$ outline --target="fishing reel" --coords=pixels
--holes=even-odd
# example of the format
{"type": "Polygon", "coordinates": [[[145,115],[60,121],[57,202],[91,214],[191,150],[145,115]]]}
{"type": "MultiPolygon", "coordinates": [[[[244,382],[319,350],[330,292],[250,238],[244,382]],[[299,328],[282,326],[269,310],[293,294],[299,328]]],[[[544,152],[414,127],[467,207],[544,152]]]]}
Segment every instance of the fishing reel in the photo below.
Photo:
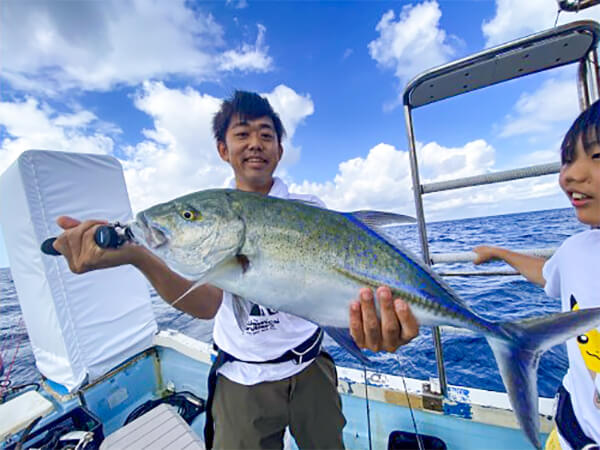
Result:
{"type": "MultiPolygon", "coordinates": [[[[119,222],[115,222],[110,224],[99,226],[94,233],[94,242],[100,247],[106,249],[113,248],[117,248],[129,241],[134,241],[134,236],[130,226],[122,224],[119,222]]],[[[44,241],[41,246],[41,250],[44,254],[57,256],[61,254],[52,246],[57,237],[51,237],[44,241]]]]}

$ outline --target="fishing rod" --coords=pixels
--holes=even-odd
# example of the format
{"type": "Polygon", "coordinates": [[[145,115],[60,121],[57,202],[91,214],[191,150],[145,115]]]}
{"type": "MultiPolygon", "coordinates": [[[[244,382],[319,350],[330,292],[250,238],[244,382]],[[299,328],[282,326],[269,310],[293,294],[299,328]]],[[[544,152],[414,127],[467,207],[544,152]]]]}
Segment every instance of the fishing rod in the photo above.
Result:
{"type": "MultiPolygon", "coordinates": [[[[134,241],[134,236],[130,226],[117,222],[111,223],[111,224],[99,226],[94,233],[94,242],[100,247],[104,249],[117,248],[129,241],[134,241]]],[[[62,255],[52,246],[57,237],[52,237],[45,240],[41,245],[41,250],[44,254],[53,256],[62,255]]]]}

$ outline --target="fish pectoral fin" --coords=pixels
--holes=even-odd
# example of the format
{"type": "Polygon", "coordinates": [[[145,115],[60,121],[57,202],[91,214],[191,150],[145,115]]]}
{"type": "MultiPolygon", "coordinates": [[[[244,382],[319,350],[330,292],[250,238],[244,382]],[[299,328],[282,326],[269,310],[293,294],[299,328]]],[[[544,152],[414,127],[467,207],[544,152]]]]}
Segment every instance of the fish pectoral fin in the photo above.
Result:
{"type": "Polygon", "coordinates": [[[241,297],[234,294],[232,300],[232,304],[237,325],[242,332],[245,331],[253,304],[249,301],[241,297]]]}
{"type": "Polygon", "coordinates": [[[350,333],[349,329],[345,328],[323,327],[326,333],[342,347],[361,362],[366,365],[370,365],[371,363],[370,359],[364,354],[356,344],[350,333]]]}
{"type": "Polygon", "coordinates": [[[355,218],[371,228],[380,229],[380,227],[394,225],[409,224],[416,223],[416,219],[410,216],[387,212],[371,210],[361,210],[355,211],[349,213],[355,218]]]}
{"type": "Polygon", "coordinates": [[[169,304],[172,306],[174,306],[192,291],[198,287],[204,284],[203,278],[198,280],[194,281],[192,285],[174,301],[169,304]]]}

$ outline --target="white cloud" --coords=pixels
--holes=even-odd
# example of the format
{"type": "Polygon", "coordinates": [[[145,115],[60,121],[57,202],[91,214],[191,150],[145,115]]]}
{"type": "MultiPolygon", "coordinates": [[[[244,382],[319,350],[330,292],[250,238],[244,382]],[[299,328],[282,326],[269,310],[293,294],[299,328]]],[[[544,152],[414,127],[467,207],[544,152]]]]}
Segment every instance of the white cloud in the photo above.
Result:
{"type": "Polygon", "coordinates": [[[24,100],[13,102],[0,102],[0,129],[4,128],[5,136],[0,144],[0,174],[23,152],[29,149],[54,150],[104,154],[113,152],[114,140],[108,135],[88,130],[88,126],[95,125],[102,126],[94,114],[88,111],[76,111],[70,114],[60,114],[46,105],[30,97],[24,100]]]}
{"type": "Polygon", "coordinates": [[[256,41],[254,45],[246,44],[242,44],[241,48],[237,50],[229,50],[223,53],[220,57],[219,68],[223,71],[231,71],[235,70],[248,71],[266,72],[271,70],[273,65],[273,60],[268,54],[268,48],[264,42],[264,36],[267,29],[262,25],[258,23],[258,33],[256,41]]]}
{"type": "MultiPolygon", "coordinates": [[[[366,158],[356,158],[340,163],[338,171],[333,180],[320,183],[306,181],[292,184],[291,189],[296,192],[312,193],[323,199],[329,208],[342,211],[369,209],[392,211],[405,214],[414,214],[412,183],[408,153],[382,143],[369,150],[366,158]]],[[[480,216],[483,210],[490,215],[516,211],[520,209],[506,210],[508,204],[512,209],[516,203],[531,210],[532,198],[540,207],[550,203],[561,196],[555,177],[545,177],[443,192],[424,196],[425,211],[428,220],[436,220],[475,216],[480,216]]],[[[424,184],[493,172],[495,161],[495,150],[483,140],[475,140],[459,148],[445,148],[434,142],[419,146],[418,152],[421,180],[424,184]]]]}
{"type": "Polygon", "coordinates": [[[512,112],[507,116],[500,132],[500,136],[505,137],[530,134],[540,134],[557,131],[559,135],[565,133],[569,123],[576,118],[579,112],[577,88],[574,80],[564,80],[552,78],[545,81],[536,91],[529,93],[523,93],[513,108],[512,112]]]}
{"type": "Polygon", "coordinates": [[[259,25],[259,35],[255,45],[243,44],[239,50],[233,51],[224,50],[223,29],[210,14],[189,8],[186,0],[158,1],[134,0],[130,1],[80,2],[54,2],[31,0],[25,2],[15,1],[5,2],[0,17],[0,58],[2,62],[1,76],[15,88],[30,91],[40,91],[49,94],[72,88],[91,90],[106,90],[117,84],[136,85],[144,80],[176,76],[185,76],[200,80],[217,78],[219,66],[215,61],[223,57],[223,70],[269,70],[272,64],[263,40],[265,29],[259,25]]]}
{"type": "Polygon", "coordinates": [[[226,4],[236,9],[244,9],[249,6],[247,0],[226,0],[226,4]]]}
{"type": "Polygon", "coordinates": [[[298,192],[312,193],[323,199],[329,208],[338,210],[377,209],[384,209],[403,210],[412,208],[408,154],[397,150],[393,146],[381,143],[371,149],[366,158],[359,157],[340,163],[338,172],[332,181],[321,183],[306,181],[291,186],[292,190],[298,192]]]}
{"type": "Polygon", "coordinates": [[[284,149],[284,153],[279,167],[284,170],[296,163],[300,157],[301,147],[293,145],[292,138],[295,133],[297,126],[303,122],[305,118],[313,114],[314,110],[314,105],[309,94],[300,95],[290,88],[284,85],[279,85],[270,93],[261,94],[267,98],[275,111],[279,112],[282,122],[287,133],[287,137],[282,143],[284,149]]]}
{"type": "MultiPolygon", "coordinates": [[[[151,128],[143,130],[144,139],[139,143],[123,148],[126,158],[122,160],[130,196],[134,211],[194,190],[222,186],[232,173],[230,168],[218,155],[212,132],[212,119],[222,100],[192,89],[170,89],[161,82],[145,82],[134,98],[135,106],[152,118],[153,124],[151,128]]],[[[0,146],[0,174],[26,149],[45,149],[87,153],[122,154],[115,151],[115,144],[110,134],[105,131],[110,128],[89,111],[75,110],[69,113],[58,113],[48,106],[31,97],[22,101],[10,102],[0,102],[0,129],[5,137],[0,146]]],[[[293,146],[293,136],[297,127],[314,109],[312,101],[308,95],[301,95],[285,85],[280,85],[266,95],[280,116],[288,131],[286,148],[298,153],[300,149],[293,146]]]]}
{"type": "Polygon", "coordinates": [[[419,149],[419,159],[422,165],[422,180],[430,182],[434,182],[452,179],[468,177],[474,175],[487,172],[493,168],[495,159],[495,152],[493,148],[483,140],[479,139],[468,143],[460,148],[447,148],[440,145],[435,142],[428,143],[419,149]]]}
{"type": "MultiPolygon", "coordinates": [[[[558,7],[557,2],[548,0],[496,0],[496,14],[491,20],[482,22],[482,30],[486,40],[486,48],[540,31],[551,28],[554,24],[558,7]]],[[[600,20],[600,11],[596,8],[588,8],[577,13],[567,12],[560,12],[558,25],[574,21],[586,19],[600,20]]]]}
{"type": "Polygon", "coordinates": [[[395,13],[391,10],[385,13],[376,27],[380,37],[368,44],[370,55],[382,67],[394,70],[395,74],[402,83],[428,68],[447,62],[456,53],[451,41],[457,41],[457,37],[449,36],[440,26],[441,11],[436,1],[428,1],[413,6],[409,5],[403,7],[402,11],[396,20],[395,13]]]}

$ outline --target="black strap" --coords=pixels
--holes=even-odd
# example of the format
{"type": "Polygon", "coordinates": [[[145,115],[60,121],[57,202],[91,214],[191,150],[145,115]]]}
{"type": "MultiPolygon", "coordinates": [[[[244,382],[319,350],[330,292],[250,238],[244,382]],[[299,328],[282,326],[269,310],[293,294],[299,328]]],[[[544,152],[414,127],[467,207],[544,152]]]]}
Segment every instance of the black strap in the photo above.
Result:
{"type": "Polygon", "coordinates": [[[305,341],[300,344],[296,347],[287,351],[280,356],[274,359],[262,361],[251,361],[238,358],[228,353],[221,349],[215,344],[213,344],[216,351],[224,353],[225,357],[223,364],[226,362],[235,361],[254,364],[271,364],[292,361],[297,365],[315,358],[319,353],[321,344],[323,337],[323,329],[317,328],[313,334],[305,341]]]}
{"type": "Polygon", "coordinates": [[[212,413],[212,407],[216,385],[218,369],[225,363],[225,355],[223,352],[219,351],[215,360],[209,372],[208,379],[208,393],[206,402],[204,436],[205,446],[207,450],[211,450],[213,448],[214,434],[214,421],[212,413]]]}
{"type": "Polygon", "coordinates": [[[279,357],[271,360],[263,361],[248,361],[242,360],[226,352],[214,345],[215,349],[218,351],[217,356],[211,367],[208,377],[208,394],[206,402],[206,417],[204,431],[204,436],[205,446],[207,450],[213,449],[214,435],[214,420],[212,414],[212,406],[217,383],[218,371],[225,363],[235,361],[258,364],[277,363],[293,361],[297,364],[310,361],[318,356],[320,352],[323,333],[321,329],[317,327],[317,330],[305,341],[293,349],[287,351],[279,357]]]}
{"type": "Polygon", "coordinates": [[[588,445],[596,445],[596,442],[589,438],[583,431],[580,426],[574,413],[570,395],[563,385],[561,385],[558,390],[559,396],[556,417],[555,419],[559,433],[569,444],[573,449],[578,450],[582,449],[588,445]]]}

